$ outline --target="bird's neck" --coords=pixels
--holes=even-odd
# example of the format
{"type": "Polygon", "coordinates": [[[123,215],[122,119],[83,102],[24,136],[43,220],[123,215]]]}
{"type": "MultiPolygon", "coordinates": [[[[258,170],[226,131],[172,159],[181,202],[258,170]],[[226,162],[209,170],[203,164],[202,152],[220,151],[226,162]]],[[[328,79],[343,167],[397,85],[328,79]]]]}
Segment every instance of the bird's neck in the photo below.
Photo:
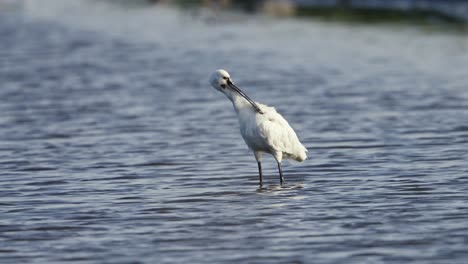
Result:
{"type": "Polygon", "coordinates": [[[244,98],[238,94],[236,93],[232,93],[229,97],[233,105],[236,112],[238,113],[242,111],[243,110],[248,110],[246,109],[253,110],[254,110],[251,104],[244,98]]]}

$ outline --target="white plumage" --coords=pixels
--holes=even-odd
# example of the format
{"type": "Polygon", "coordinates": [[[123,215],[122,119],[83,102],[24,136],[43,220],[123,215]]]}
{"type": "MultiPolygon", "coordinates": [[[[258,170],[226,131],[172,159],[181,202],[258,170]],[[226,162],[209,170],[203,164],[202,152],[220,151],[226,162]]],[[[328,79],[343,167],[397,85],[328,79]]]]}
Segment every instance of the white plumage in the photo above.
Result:
{"type": "Polygon", "coordinates": [[[262,171],[261,167],[262,153],[270,153],[277,160],[280,177],[280,182],[283,183],[283,178],[281,166],[282,159],[292,159],[301,162],[307,158],[307,150],[300,142],[295,132],[284,118],[272,107],[254,102],[233,83],[229,74],[224,70],[217,70],[212,75],[210,79],[211,85],[217,90],[225,94],[231,101],[237,114],[239,121],[241,134],[248,147],[253,151],[259,167],[259,180],[262,185],[262,171]]]}

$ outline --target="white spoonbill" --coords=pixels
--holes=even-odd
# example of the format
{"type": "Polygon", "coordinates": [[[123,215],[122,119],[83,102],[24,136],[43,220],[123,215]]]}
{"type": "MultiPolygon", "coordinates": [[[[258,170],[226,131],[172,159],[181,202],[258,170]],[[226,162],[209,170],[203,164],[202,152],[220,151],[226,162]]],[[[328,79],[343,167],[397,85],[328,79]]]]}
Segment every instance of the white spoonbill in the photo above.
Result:
{"type": "Polygon", "coordinates": [[[237,114],[239,121],[241,134],[248,147],[253,151],[258,164],[259,174],[259,182],[262,186],[262,169],[261,164],[263,152],[272,154],[277,162],[280,178],[281,185],[284,180],[281,165],[282,159],[292,159],[301,162],[307,158],[307,150],[300,142],[295,132],[284,118],[272,107],[255,102],[252,100],[234,84],[228,72],[224,70],[220,69],[211,74],[210,83],[214,88],[227,96],[231,101],[237,114]]]}

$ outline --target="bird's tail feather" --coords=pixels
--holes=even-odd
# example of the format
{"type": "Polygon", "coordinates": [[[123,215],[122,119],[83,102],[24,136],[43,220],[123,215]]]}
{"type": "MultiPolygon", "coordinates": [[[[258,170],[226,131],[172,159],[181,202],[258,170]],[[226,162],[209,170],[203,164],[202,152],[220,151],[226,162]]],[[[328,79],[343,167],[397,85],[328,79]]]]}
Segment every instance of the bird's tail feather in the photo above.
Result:
{"type": "Polygon", "coordinates": [[[296,161],[301,162],[302,162],[308,158],[307,154],[308,152],[308,150],[303,146],[302,145],[302,150],[296,151],[296,153],[294,154],[287,153],[283,153],[283,156],[284,154],[286,158],[289,158],[296,161]]]}

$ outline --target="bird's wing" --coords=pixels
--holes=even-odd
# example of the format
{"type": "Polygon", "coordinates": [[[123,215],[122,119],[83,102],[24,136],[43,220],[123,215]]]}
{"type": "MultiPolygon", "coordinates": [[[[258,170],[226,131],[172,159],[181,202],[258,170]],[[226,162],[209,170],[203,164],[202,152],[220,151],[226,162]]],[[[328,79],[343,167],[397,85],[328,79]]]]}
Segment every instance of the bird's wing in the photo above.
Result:
{"type": "Polygon", "coordinates": [[[259,120],[258,131],[259,134],[267,144],[273,151],[279,151],[284,153],[290,158],[296,159],[301,161],[308,157],[306,155],[307,150],[300,142],[295,132],[286,120],[278,113],[274,110],[266,112],[264,116],[259,117],[263,119],[259,120]]]}

